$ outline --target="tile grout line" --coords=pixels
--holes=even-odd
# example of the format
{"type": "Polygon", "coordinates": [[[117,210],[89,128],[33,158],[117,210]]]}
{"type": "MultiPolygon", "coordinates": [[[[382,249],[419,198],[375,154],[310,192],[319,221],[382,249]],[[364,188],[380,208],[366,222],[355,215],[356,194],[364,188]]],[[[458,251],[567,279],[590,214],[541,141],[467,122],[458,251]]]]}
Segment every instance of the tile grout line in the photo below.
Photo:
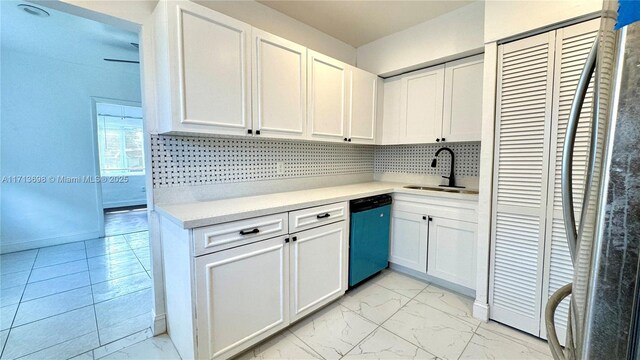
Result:
{"type": "MultiPolygon", "coordinates": [[[[95,303],[95,296],[94,296],[92,280],[91,276],[91,272],[89,268],[89,263],[86,243],[84,243],[85,247],[85,255],[86,253],[87,257],[85,260],[87,264],[87,267],[89,271],[89,284],[91,292],[92,301],[92,305],[94,316],[94,320],[96,331],[96,332],[98,339],[98,345],[100,346],[101,342],[100,335],[100,333],[97,320],[97,315],[95,303]]],[[[94,350],[95,349],[91,349],[90,351],[91,353],[91,357],[95,359],[94,350]]]]}
{"type": "Polygon", "coordinates": [[[10,334],[11,336],[11,331],[14,327],[13,326],[22,302],[22,299],[26,290],[28,284],[28,280],[30,279],[32,273],[40,251],[40,248],[38,248],[32,264],[29,274],[27,278],[27,283],[25,283],[22,293],[19,300],[17,304],[16,310],[14,314],[10,325],[9,326],[6,340],[0,352],[0,359],[4,354],[5,349],[6,351],[6,347],[9,342],[10,334]]]}
{"type": "MultiPolygon", "coordinates": [[[[410,341],[402,336],[399,335],[383,326],[384,324],[404,308],[421,293],[432,284],[430,283],[426,283],[427,285],[415,295],[409,299],[406,303],[395,312],[378,326],[379,327],[405,341],[428,353],[428,354],[433,355],[437,358],[439,356],[432,353],[426,349],[421,346],[423,345],[415,344],[414,342],[410,341]]],[[[423,303],[417,300],[415,300],[421,304],[423,303]]]]}
{"type": "Polygon", "coordinates": [[[469,340],[467,342],[461,352],[456,359],[459,360],[465,352],[472,340],[477,334],[476,333],[477,329],[481,326],[480,325],[479,323],[474,330],[473,333],[473,334],[469,340]]]}
{"type": "MultiPolygon", "coordinates": [[[[75,340],[86,335],[91,334],[91,332],[87,332],[89,333],[82,334],[76,337],[69,339],[65,340],[65,341],[48,346],[41,349],[39,349],[33,352],[22,355],[18,358],[14,359],[17,360],[23,359],[23,358],[38,352],[41,351],[46,350],[58,345],[75,340]]],[[[89,351],[85,351],[85,352],[78,354],[74,355],[74,356],[82,354],[87,352],[89,351]]]]}
{"type": "Polygon", "coordinates": [[[312,347],[294,333],[292,332],[290,328],[285,328],[283,332],[288,332],[300,341],[310,349],[321,358],[321,359],[326,360],[326,358],[320,354],[312,347]]]}
{"type": "MultiPolygon", "coordinates": [[[[549,355],[529,345],[529,341],[519,340],[514,337],[504,334],[494,330],[485,328],[481,326],[483,322],[481,322],[478,326],[474,332],[475,335],[481,327],[484,331],[487,331],[493,334],[509,341],[514,342],[525,347],[530,350],[543,355],[547,356],[549,355]]],[[[548,342],[543,339],[530,334],[526,333],[514,328],[514,331],[520,332],[526,335],[533,337],[536,341],[548,342]]],[[[506,326],[508,325],[499,324],[502,326],[506,326]]],[[[488,323],[487,321],[483,323],[488,323]]],[[[481,334],[477,336],[482,336],[481,334]]]]}
{"type": "MultiPolygon", "coordinates": [[[[418,292],[415,296],[411,298],[403,305],[386,319],[379,324],[373,323],[377,325],[375,329],[364,337],[364,338],[357,343],[348,351],[341,358],[347,355],[362,343],[380,328],[382,327],[382,324],[392,317],[403,308],[416,296],[421,292],[418,292]]],[[[378,284],[378,282],[375,282],[372,284],[377,285],[394,293],[402,296],[406,296],[395,291],[378,284]]],[[[354,311],[353,312],[357,315],[367,320],[372,322],[371,320],[367,319],[363,316],[354,311]]],[[[388,273],[381,275],[379,280],[389,275],[388,273]]],[[[346,308],[350,311],[353,310],[346,308]]]]}

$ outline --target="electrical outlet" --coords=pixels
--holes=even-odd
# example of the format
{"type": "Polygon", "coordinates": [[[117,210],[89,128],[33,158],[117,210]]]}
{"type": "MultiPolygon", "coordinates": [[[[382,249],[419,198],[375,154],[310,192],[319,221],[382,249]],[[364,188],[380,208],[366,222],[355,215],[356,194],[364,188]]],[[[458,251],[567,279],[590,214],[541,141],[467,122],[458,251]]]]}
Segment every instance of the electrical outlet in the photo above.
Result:
{"type": "Polygon", "coordinates": [[[284,162],[277,162],[277,174],[284,174],[285,172],[285,166],[284,162]]]}

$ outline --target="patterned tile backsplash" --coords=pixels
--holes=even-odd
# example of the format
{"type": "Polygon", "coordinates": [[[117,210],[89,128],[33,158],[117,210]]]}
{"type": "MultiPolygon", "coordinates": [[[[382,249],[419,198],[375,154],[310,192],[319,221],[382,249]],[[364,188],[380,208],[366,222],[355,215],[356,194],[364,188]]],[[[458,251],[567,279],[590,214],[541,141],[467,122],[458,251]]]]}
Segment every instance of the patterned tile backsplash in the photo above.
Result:
{"type": "MultiPolygon", "coordinates": [[[[420,174],[439,174],[448,169],[449,155],[441,153],[438,166],[435,170],[429,166],[434,153],[441,146],[435,145],[419,145],[377,146],[264,139],[221,137],[203,137],[151,135],[153,184],[155,188],[244,182],[318,176],[324,176],[384,172],[402,172],[420,174]],[[278,163],[284,164],[284,172],[278,173],[278,163]]],[[[479,142],[478,143],[446,144],[456,153],[456,175],[467,176],[478,176],[479,142]]]]}
{"type": "Polygon", "coordinates": [[[436,168],[431,168],[431,162],[437,150],[445,146],[451,149],[455,155],[455,176],[461,176],[478,177],[479,173],[480,142],[469,142],[465,143],[430,144],[410,145],[393,145],[379,146],[375,148],[374,172],[379,173],[387,172],[396,173],[405,173],[427,175],[446,175],[449,171],[451,158],[448,152],[443,152],[439,155],[436,168]]]}
{"type": "Polygon", "coordinates": [[[151,135],[153,179],[154,188],[190,185],[198,185],[256,181],[316,176],[327,176],[344,174],[373,173],[374,146],[355,146],[347,144],[341,144],[246,138],[165,136],[161,135],[151,135]],[[284,163],[284,173],[278,173],[278,163],[284,163]]]}

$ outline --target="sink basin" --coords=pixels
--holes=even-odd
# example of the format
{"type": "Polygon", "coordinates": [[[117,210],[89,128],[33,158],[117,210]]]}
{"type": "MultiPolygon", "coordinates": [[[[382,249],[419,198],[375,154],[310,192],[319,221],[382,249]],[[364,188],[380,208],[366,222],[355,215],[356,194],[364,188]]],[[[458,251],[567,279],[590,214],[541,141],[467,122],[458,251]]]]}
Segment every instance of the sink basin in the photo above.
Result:
{"type": "Polygon", "coordinates": [[[478,194],[478,191],[474,190],[462,189],[456,188],[436,187],[426,186],[410,185],[408,186],[404,186],[404,188],[416,190],[433,191],[448,192],[452,193],[469,194],[478,194]]]}

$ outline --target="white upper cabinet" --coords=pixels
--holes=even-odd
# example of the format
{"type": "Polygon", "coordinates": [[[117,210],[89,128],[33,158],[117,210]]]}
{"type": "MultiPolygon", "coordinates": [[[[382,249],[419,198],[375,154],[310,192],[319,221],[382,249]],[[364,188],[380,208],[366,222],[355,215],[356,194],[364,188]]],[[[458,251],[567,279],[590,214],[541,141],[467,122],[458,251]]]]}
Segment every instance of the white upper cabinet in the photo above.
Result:
{"type": "Polygon", "coordinates": [[[378,92],[377,90],[379,78],[375,75],[351,66],[351,80],[350,103],[349,122],[347,138],[355,143],[375,144],[376,130],[376,111],[378,92]]]}
{"type": "Polygon", "coordinates": [[[483,79],[483,55],[478,55],[445,64],[444,107],[442,125],[442,139],[450,142],[467,141],[481,141],[483,79]]]}
{"type": "Polygon", "coordinates": [[[439,65],[402,77],[401,94],[399,143],[423,143],[434,142],[441,137],[443,103],[444,79],[444,65],[439,65]]]}
{"type": "Polygon", "coordinates": [[[211,133],[233,135],[245,135],[250,127],[251,121],[249,56],[250,52],[249,36],[252,29],[249,25],[194,3],[186,1],[161,1],[155,10],[156,30],[157,71],[159,114],[158,130],[162,133],[179,132],[211,133]]]}
{"type": "Polygon", "coordinates": [[[381,128],[380,143],[386,145],[414,143],[426,143],[470,141],[481,141],[481,136],[483,81],[483,55],[478,55],[384,80],[384,106],[382,118],[379,124],[381,128]]]}
{"type": "Polygon", "coordinates": [[[186,0],[161,0],[154,12],[155,29],[156,77],[158,112],[157,129],[159,133],[190,133],[247,136],[261,136],[267,138],[306,139],[334,142],[349,142],[374,145],[381,136],[376,129],[376,118],[378,111],[378,98],[382,89],[381,81],[376,75],[366,72],[287,40],[263,31],[203,6],[186,0]]]}
{"type": "Polygon", "coordinates": [[[312,139],[329,141],[344,142],[346,137],[348,106],[347,98],[349,86],[349,72],[348,65],[327,56],[308,50],[308,103],[309,132],[312,139]]]}
{"type": "Polygon", "coordinates": [[[253,120],[253,133],[266,137],[289,138],[305,138],[306,134],[306,77],[307,51],[305,47],[260,30],[253,28],[252,76],[253,120]]]}

